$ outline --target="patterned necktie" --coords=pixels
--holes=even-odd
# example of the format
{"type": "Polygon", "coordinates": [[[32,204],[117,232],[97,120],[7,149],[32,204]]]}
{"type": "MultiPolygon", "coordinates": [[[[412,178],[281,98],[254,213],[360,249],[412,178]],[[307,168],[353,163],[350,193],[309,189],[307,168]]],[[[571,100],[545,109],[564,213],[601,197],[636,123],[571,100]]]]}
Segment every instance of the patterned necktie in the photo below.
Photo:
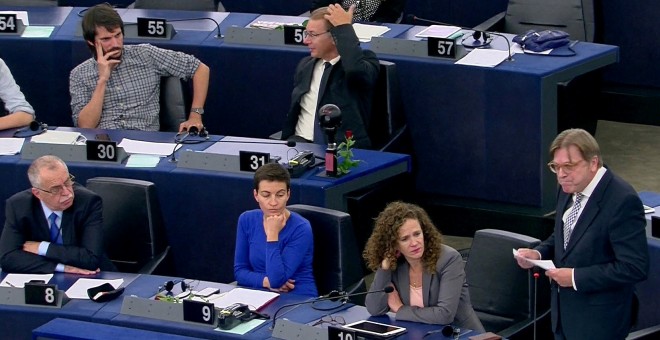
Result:
{"type": "Polygon", "coordinates": [[[314,135],[313,139],[314,143],[319,144],[324,144],[325,140],[322,129],[321,130],[319,119],[319,115],[318,111],[320,107],[319,104],[320,102],[327,84],[328,79],[331,72],[332,66],[331,62],[324,62],[324,70],[320,82],[319,90],[318,91],[317,106],[315,114],[314,131],[314,135]]]}
{"type": "Polygon", "coordinates": [[[62,244],[62,239],[61,235],[60,230],[57,225],[56,222],[58,215],[52,212],[48,219],[49,220],[50,228],[50,232],[51,242],[54,243],[58,244],[62,244]]]}
{"type": "Polygon", "coordinates": [[[564,224],[564,249],[566,249],[568,242],[569,242],[573,227],[577,221],[578,213],[581,207],[581,201],[584,196],[583,194],[579,192],[575,194],[575,201],[564,224]]]}

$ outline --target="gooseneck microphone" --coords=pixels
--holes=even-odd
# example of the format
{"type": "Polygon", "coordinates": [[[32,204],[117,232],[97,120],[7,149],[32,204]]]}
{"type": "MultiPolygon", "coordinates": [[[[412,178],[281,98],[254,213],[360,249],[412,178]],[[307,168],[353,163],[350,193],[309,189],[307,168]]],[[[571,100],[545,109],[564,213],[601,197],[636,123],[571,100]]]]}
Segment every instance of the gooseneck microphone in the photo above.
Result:
{"type": "Polygon", "coordinates": [[[233,143],[254,144],[274,144],[285,145],[288,147],[294,147],[298,144],[294,141],[284,140],[273,140],[255,141],[251,141],[231,140],[219,140],[218,143],[233,143]]]}
{"type": "Polygon", "coordinates": [[[536,340],[537,336],[537,295],[538,283],[538,279],[540,276],[538,269],[538,267],[533,267],[534,287],[534,299],[533,320],[533,340],[536,340]]]}
{"type": "Polygon", "coordinates": [[[455,26],[447,23],[418,17],[413,14],[409,14],[407,15],[406,16],[406,21],[409,22],[415,23],[416,22],[422,22],[434,24],[438,25],[453,26],[455,26]]]}
{"type": "Polygon", "coordinates": [[[394,291],[394,287],[388,286],[380,290],[348,294],[345,292],[339,292],[337,296],[332,294],[338,292],[333,292],[327,295],[322,296],[311,300],[283,305],[278,309],[273,316],[272,324],[271,325],[271,329],[275,329],[275,325],[277,318],[278,313],[283,309],[288,307],[292,307],[305,304],[310,304],[321,301],[333,300],[337,301],[342,300],[346,301],[348,298],[356,296],[366,295],[374,293],[390,293],[394,291]]]}
{"type": "Polygon", "coordinates": [[[167,20],[167,22],[172,22],[189,21],[206,20],[210,20],[214,22],[216,24],[217,28],[217,33],[216,37],[222,37],[219,24],[215,19],[208,17],[199,17],[199,18],[179,19],[175,19],[167,20]]]}

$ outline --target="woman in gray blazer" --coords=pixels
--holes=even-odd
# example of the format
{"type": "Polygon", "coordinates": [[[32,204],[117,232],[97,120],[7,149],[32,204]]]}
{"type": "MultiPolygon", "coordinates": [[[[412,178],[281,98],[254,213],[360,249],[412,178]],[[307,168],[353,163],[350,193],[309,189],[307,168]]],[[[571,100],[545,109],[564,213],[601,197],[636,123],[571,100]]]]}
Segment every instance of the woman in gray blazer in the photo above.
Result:
{"type": "Polygon", "coordinates": [[[377,291],[391,285],[395,290],[391,293],[375,293],[366,295],[366,307],[371,315],[380,315],[390,312],[395,313],[397,320],[403,320],[434,324],[448,325],[483,332],[483,327],[472,307],[465,278],[464,263],[459,253],[455,249],[442,244],[442,236],[431,221],[427,213],[419,206],[401,202],[392,202],[379,215],[376,220],[374,230],[368,241],[363,255],[369,268],[377,272],[369,291],[377,291]]]}

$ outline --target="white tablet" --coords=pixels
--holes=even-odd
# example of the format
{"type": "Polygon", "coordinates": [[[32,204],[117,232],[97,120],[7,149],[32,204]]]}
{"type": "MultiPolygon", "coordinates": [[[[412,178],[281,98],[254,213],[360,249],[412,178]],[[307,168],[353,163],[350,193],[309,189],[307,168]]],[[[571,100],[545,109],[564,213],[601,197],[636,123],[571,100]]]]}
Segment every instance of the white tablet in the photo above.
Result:
{"type": "Polygon", "coordinates": [[[406,332],[406,328],[364,320],[345,325],[343,328],[354,331],[360,333],[368,334],[372,336],[383,337],[391,337],[400,335],[406,332]]]}

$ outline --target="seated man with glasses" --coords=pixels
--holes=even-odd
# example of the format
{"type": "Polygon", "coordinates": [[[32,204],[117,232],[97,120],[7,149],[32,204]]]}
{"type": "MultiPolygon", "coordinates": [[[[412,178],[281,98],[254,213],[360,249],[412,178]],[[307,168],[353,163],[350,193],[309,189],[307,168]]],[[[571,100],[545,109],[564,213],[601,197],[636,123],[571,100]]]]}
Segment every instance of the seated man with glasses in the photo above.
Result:
{"type": "Polygon", "coordinates": [[[99,196],[81,186],[74,183],[74,177],[69,174],[66,164],[58,157],[48,155],[35,159],[28,170],[28,177],[32,187],[14,195],[6,201],[6,219],[0,240],[0,266],[4,272],[29,273],[46,273],[61,272],[90,275],[102,270],[116,271],[114,266],[104,254],[102,221],[102,202],[99,196]]]}
{"type": "Polygon", "coordinates": [[[371,99],[380,68],[378,59],[372,51],[362,49],[351,23],[355,6],[351,6],[348,11],[336,4],[314,10],[311,15],[304,33],[304,42],[310,50],[310,55],[301,60],[295,71],[291,105],[282,130],[282,139],[300,142],[326,143],[326,137],[319,127],[318,109],[326,104],[335,104],[342,110],[342,124],[338,129],[338,136],[344,136],[347,130],[351,130],[358,148],[369,148],[371,145],[363,119],[371,110],[371,99]]]}

